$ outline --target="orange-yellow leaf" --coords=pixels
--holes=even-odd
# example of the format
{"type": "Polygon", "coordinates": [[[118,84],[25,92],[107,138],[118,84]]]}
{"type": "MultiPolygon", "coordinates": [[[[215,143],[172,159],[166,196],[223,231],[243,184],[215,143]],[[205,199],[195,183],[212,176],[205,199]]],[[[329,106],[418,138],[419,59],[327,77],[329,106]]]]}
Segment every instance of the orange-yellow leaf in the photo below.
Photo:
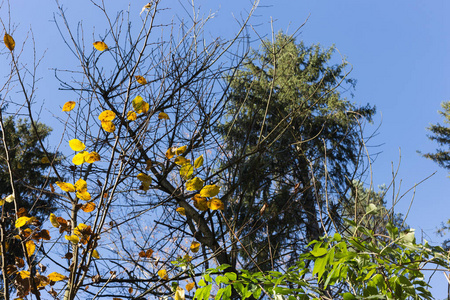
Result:
{"type": "Polygon", "coordinates": [[[93,258],[99,259],[100,257],[98,252],[95,248],[92,252],[92,257],[95,257],[93,258]]]}
{"type": "Polygon", "coordinates": [[[176,148],[175,153],[177,155],[183,154],[186,150],[187,148],[187,146],[186,145],[176,148]]]}
{"type": "Polygon", "coordinates": [[[186,215],[185,210],[186,209],[182,207],[178,207],[176,210],[179,214],[185,216],[186,215]]]}
{"type": "Polygon", "coordinates": [[[127,114],[127,119],[131,121],[133,121],[137,119],[137,117],[136,112],[132,111],[129,111],[127,114]]]}
{"type": "Polygon", "coordinates": [[[80,208],[85,212],[88,213],[93,211],[94,210],[96,206],[94,202],[89,202],[85,204],[80,208]]]}
{"type": "Polygon", "coordinates": [[[164,269],[162,269],[157,272],[159,273],[157,273],[160,278],[164,280],[168,280],[169,278],[169,277],[166,270],[164,269]]]}
{"type": "Polygon", "coordinates": [[[197,194],[192,198],[194,201],[194,207],[202,211],[204,211],[208,210],[208,202],[206,198],[204,197],[202,197],[198,194],[197,194]]]}
{"type": "Polygon", "coordinates": [[[103,41],[97,41],[93,43],[93,46],[99,51],[103,51],[109,48],[108,47],[103,41]]]}
{"type": "Polygon", "coordinates": [[[186,289],[189,293],[195,286],[195,282],[190,283],[186,284],[186,289]]]}
{"type": "Polygon", "coordinates": [[[84,156],[86,162],[88,163],[92,163],[98,161],[100,161],[101,160],[100,155],[96,152],[94,151],[90,153],[86,155],[85,154],[85,158],[84,156]]]}
{"type": "Polygon", "coordinates": [[[53,226],[57,228],[61,227],[60,226],[60,224],[57,220],[57,217],[52,213],[50,215],[50,221],[53,226]]]}
{"type": "Polygon", "coordinates": [[[78,192],[88,191],[87,190],[87,182],[85,180],[81,179],[80,179],[75,183],[75,187],[78,192]]]}
{"type": "Polygon", "coordinates": [[[24,216],[19,218],[18,218],[15,223],[15,227],[18,228],[22,227],[28,224],[32,221],[32,218],[24,216]]]}
{"type": "Polygon", "coordinates": [[[101,124],[102,128],[107,132],[111,133],[115,131],[116,128],[113,122],[109,121],[105,121],[103,122],[102,120],[101,124]]]}
{"type": "Polygon", "coordinates": [[[70,101],[66,102],[63,106],[62,111],[68,112],[74,109],[74,108],[76,104],[76,102],[74,101],[70,101]]]}
{"type": "Polygon", "coordinates": [[[55,282],[67,279],[67,277],[63,275],[56,272],[53,272],[51,273],[47,276],[50,281],[51,279],[51,281],[55,282]]]}
{"type": "Polygon", "coordinates": [[[79,243],[79,237],[76,235],[70,235],[72,236],[65,235],[65,239],[75,244],[79,243]]]}
{"type": "Polygon", "coordinates": [[[135,76],[137,82],[142,85],[148,84],[147,83],[146,79],[142,76],[138,75],[135,76]]]}
{"type": "Polygon", "coordinates": [[[200,196],[205,197],[212,197],[216,196],[219,192],[220,191],[220,187],[216,185],[205,185],[200,192],[200,196]]]}
{"type": "Polygon", "coordinates": [[[223,202],[219,199],[214,197],[209,201],[208,202],[208,207],[212,210],[224,210],[224,206],[223,202]]]}
{"type": "Polygon", "coordinates": [[[85,191],[80,191],[82,192],[77,192],[76,195],[79,199],[86,201],[87,201],[91,200],[91,196],[89,192],[85,191]]]}
{"type": "Polygon", "coordinates": [[[158,116],[158,119],[162,119],[165,120],[169,119],[169,118],[168,114],[164,112],[160,112],[158,116]]]}
{"type": "Polygon", "coordinates": [[[28,240],[25,245],[26,247],[27,253],[30,257],[31,256],[34,254],[36,247],[36,246],[33,240],[28,240]]]}
{"type": "Polygon", "coordinates": [[[29,278],[30,276],[30,272],[28,271],[22,270],[24,271],[20,271],[18,272],[21,278],[24,279],[29,278]]]}
{"type": "Polygon", "coordinates": [[[116,115],[113,111],[109,110],[105,110],[99,115],[98,119],[102,122],[112,121],[116,116],[116,115]]]}
{"type": "Polygon", "coordinates": [[[177,158],[176,156],[175,162],[177,165],[181,165],[181,166],[185,164],[190,163],[190,159],[186,159],[186,158],[182,156],[178,156],[177,158]]]}
{"type": "Polygon", "coordinates": [[[191,243],[190,249],[193,253],[197,253],[199,251],[200,247],[200,243],[199,243],[195,241],[191,243]]]}
{"type": "Polygon", "coordinates": [[[174,157],[176,148],[172,147],[167,150],[165,155],[167,159],[172,159],[170,158],[174,157]]]}
{"type": "Polygon", "coordinates": [[[203,161],[204,161],[203,155],[201,155],[201,156],[196,159],[195,158],[194,164],[194,168],[196,168],[196,169],[201,167],[203,165],[203,161]]]}
{"type": "Polygon", "coordinates": [[[84,150],[86,146],[85,145],[84,143],[77,139],[73,139],[69,141],[69,145],[72,150],[75,151],[80,151],[84,150]]]}
{"type": "Polygon", "coordinates": [[[186,189],[189,191],[193,191],[202,189],[204,183],[202,179],[198,177],[194,177],[194,178],[186,182],[186,189]]]}
{"type": "Polygon", "coordinates": [[[5,33],[4,38],[4,42],[6,47],[11,51],[13,51],[15,47],[15,42],[13,38],[9,34],[5,33]]]}

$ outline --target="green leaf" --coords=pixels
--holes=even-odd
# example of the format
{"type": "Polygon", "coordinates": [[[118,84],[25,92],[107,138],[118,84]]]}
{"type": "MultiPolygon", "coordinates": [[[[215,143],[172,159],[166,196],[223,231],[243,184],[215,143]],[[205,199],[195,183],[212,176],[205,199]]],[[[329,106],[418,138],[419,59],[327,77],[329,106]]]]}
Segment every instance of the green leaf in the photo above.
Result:
{"type": "Polygon", "coordinates": [[[343,299],[346,300],[353,300],[357,298],[352,294],[347,292],[348,293],[344,293],[343,295],[343,299]]]}
{"type": "Polygon", "coordinates": [[[232,272],[227,272],[226,274],[225,272],[225,276],[230,280],[233,281],[237,280],[237,276],[236,273],[232,272]]]}

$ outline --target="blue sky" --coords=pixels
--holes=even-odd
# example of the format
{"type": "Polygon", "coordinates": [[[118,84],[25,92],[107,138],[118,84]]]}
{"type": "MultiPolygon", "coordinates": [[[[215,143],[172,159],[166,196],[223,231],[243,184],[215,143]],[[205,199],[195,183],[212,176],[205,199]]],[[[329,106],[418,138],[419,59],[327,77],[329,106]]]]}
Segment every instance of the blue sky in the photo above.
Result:
{"type": "MultiPolygon", "coordinates": [[[[431,1],[358,1],[354,0],[326,1],[262,0],[251,22],[253,26],[248,32],[256,39],[257,33],[261,36],[270,37],[271,27],[276,31],[282,30],[290,34],[310,16],[297,38],[308,44],[319,43],[324,47],[336,46],[340,54],[346,57],[353,67],[350,77],[357,79],[354,101],[361,104],[369,103],[377,106],[377,114],[374,125],[367,126],[367,134],[378,129],[377,134],[370,142],[372,154],[380,152],[373,166],[373,181],[376,186],[392,180],[392,163],[396,169],[399,162],[401,149],[401,162],[395,186],[404,192],[434,172],[434,176],[416,188],[414,200],[407,222],[416,229],[419,240],[423,229],[425,239],[438,243],[443,240],[435,235],[436,228],[449,218],[450,182],[447,171],[440,169],[436,164],[421,157],[416,151],[429,152],[437,147],[426,138],[426,127],[433,123],[442,122],[437,112],[442,101],[450,100],[450,17],[450,4],[449,0],[431,1]]],[[[39,85],[38,101],[46,100],[42,116],[50,116],[54,107],[62,106],[69,95],[57,91],[58,85],[50,68],[64,68],[70,59],[52,20],[56,7],[55,2],[51,0],[32,1],[26,0],[12,0],[11,5],[12,22],[20,26],[15,35],[16,42],[20,43],[29,27],[33,28],[38,54],[47,50],[39,73],[43,78],[39,85]]],[[[211,9],[216,15],[206,30],[211,37],[220,36],[229,37],[238,27],[233,15],[239,19],[251,5],[251,1],[218,1],[204,0],[198,2],[206,13],[211,9]]],[[[92,28],[103,19],[97,19],[98,12],[89,5],[89,0],[77,1],[61,1],[68,8],[68,15],[74,23],[83,18],[86,36],[91,37],[92,28]]],[[[437,298],[442,298],[447,294],[443,275],[435,280],[437,298]]],[[[172,8],[166,15],[184,14],[173,7],[179,6],[175,0],[162,0],[163,5],[172,8]]],[[[398,204],[398,211],[405,213],[414,194],[410,193],[398,204]]],[[[126,1],[108,1],[112,11],[127,8],[126,1]]],[[[138,12],[146,2],[133,0],[132,10],[138,12]]],[[[7,23],[7,16],[2,8],[0,17],[7,23]]],[[[180,0],[187,4],[191,1],[180,0]]]]}

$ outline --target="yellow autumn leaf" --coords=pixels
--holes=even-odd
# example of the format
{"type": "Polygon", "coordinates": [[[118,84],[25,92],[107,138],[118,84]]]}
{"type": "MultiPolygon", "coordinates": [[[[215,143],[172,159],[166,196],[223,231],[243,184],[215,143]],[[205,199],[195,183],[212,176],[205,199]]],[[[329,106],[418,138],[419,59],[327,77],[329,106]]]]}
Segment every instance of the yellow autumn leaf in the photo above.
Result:
{"type": "Polygon", "coordinates": [[[59,228],[60,227],[60,223],[57,221],[57,217],[52,213],[50,215],[50,221],[52,225],[56,228],[59,228]]]}
{"type": "MultiPolygon", "coordinates": [[[[5,199],[0,199],[0,206],[3,206],[5,203],[5,199]]],[[[1,252],[0,255],[1,257],[1,252]]]]}
{"type": "Polygon", "coordinates": [[[186,151],[187,147],[186,145],[179,147],[175,150],[175,154],[177,155],[181,155],[182,154],[186,151]]]}
{"type": "Polygon", "coordinates": [[[69,145],[72,150],[75,151],[80,151],[84,150],[86,146],[85,145],[84,143],[77,139],[73,139],[69,141],[69,145]]]}
{"type": "Polygon", "coordinates": [[[151,182],[145,181],[147,182],[142,182],[142,190],[144,191],[148,191],[150,188],[151,182]]]}
{"type": "Polygon", "coordinates": [[[193,170],[193,166],[189,163],[185,164],[180,168],[180,174],[183,178],[187,180],[191,178],[193,174],[194,168],[193,170]]]}
{"type": "Polygon", "coordinates": [[[204,211],[208,210],[208,202],[206,198],[204,197],[202,197],[198,194],[197,194],[192,198],[194,201],[194,207],[202,211],[204,211]]]}
{"type": "Polygon", "coordinates": [[[85,162],[89,163],[93,163],[94,162],[99,161],[101,160],[100,155],[96,152],[94,151],[84,156],[85,162]]]}
{"type": "Polygon", "coordinates": [[[94,202],[89,202],[87,203],[83,205],[82,205],[81,209],[85,212],[87,213],[91,212],[95,209],[96,205],[94,202]]]}
{"type": "Polygon", "coordinates": [[[82,236],[84,231],[88,230],[91,227],[83,223],[79,223],[77,227],[74,230],[74,234],[78,236],[82,236]]]}
{"type": "Polygon", "coordinates": [[[186,289],[189,293],[195,286],[195,282],[191,282],[191,283],[186,284],[186,289]]]}
{"type": "Polygon", "coordinates": [[[27,252],[28,256],[32,256],[34,254],[36,247],[36,246],[33,240],[28,240],[25,245],[27,252]]]}
{"type": "Polygon", "coordinates": [[[172,147],[167,150],[165,155],[167,159],[172,159],[170,158],[174,157],[176,148],[172,147]]]}
{"type": "Polygon", "coordinates": [[[157,273],[160,278],[164,280],[168,280],[169,278],[169,277],[166,270],[164,269],[162,269],[157,272],[157,273]]]}
{"type": "Polygon", "coordinates": [[[9,34],[5,33],[4,38],[4,43],[7,48],[11,51],[13,51],[15,47],[15,42],[13,38],[9,34]]]}
{"type": "Polygon", "coordinates": [[[82,192],[77,192],[76,195],[79,199],[86,201],[87,201],[91,200],[91,196],[89,192],[85,191],[80,191],[82,192]]]}
{"type": "Polygon", "coordinates": [[[113,122],[109,121],[102,121],[101,124],[102,128],[107,132],[111,133],[115,131],[116,128],[113,122]]]}
{"type": "Polygon", "coordinates": [[[48,157],[46,156],[41,159],[41,163],[46,164],[50,163],[50,161],[48,157]]]}
{"type": "Polygon", "coordinates": [[[22,279],[25,279],[30,277],[30,272],[28,271],[22,270],[24,271],[19,271],[18,273],[22,279]]]}
{"type": "Polygon", "coordinates": [[[191,243],[190,249],[193,253],[197,253],[199,251],[200,247],[200,243],[199,243],[195,241],[191,243]]]}
{"type": "Polygon", "coordinates": [[[70,235],[72,236],[65,235],[65,239],[75,244],[79,243],[79,237],[76,235],[70,235]]]}
{"type": "Polygon", "coordinates": [[[176,210],[180,215],[185,216],[186,216],[185,210],[186,209],[182,207],[178,207],[176,210]]]}
{"type": "Polygon", "coordinates": [[[75,186],[76,190],[80,192],[85,191],[87,191],[87,182],[85,180],[81,179],[79,179],[75,184],[75,186]]]}
{"type": "Polygon", "coordinates": [[[224,206],[223,202],[219,199],[214,197],[214,198],[209,201],[208,202],[208,207],[212,210],[224,210],[224,206]]]}
{"type": "Polygon", "coordinates": [[[203,165],[203,161],[204,161],[203,155],[199,156],[196,160],[195,158],[194,164],[194,168],[196,168],[196,169],[201,167],[203,165]]]}
{"type": "Polygon", "coordinates": [[[84,163],[85,161],[86,154],[88,153],[87,151],[83,151],[76,154],[72,159],[72,163],[76,165],[80,165],[84,163]]]}
{"type": "Polygon", "coordinates": [[[93,46],[99,51],[103,51],[109,48],[108,47],[103,41],[97,41],[93,43],[93,46]]]}
{"type": "Polygon", "coordinates": [[[98,117],[98,118],[101,122],[105,122],[114,120],[116,116],[116,115],[113,111],[109,110],[104,110],[98,117]]]}
{"type": "Polygon", "coordinates": [[[68,112],[74,109],[75,105],[76,107],[76,102],[74,101],[70,101],[66,102],[63,106],[62,111],[68,112]]]}
{"type": "Polygon", "coordinates": [[[92,257],[95,257],[93,258],[99,259],[100,257],[98,252],[95,248],[92,252],[92,257]]]}
{"type": "Polygon", "coordinates": [[[137,117],[136,112],[132,111],[129,111],[127,114],[127,119],[131,121],[133,121],[137,119],[137,117]]]}
{"type": "Polygon", "coordinates": [[[162,119],[165,120],[169,119],[169,118],[168,114],[164,112],[160,112],[158,115],[158,119],[162,119]]]}
{"type": "Polygon", "coordinates": [[[220,191],[220,187],[216,185],[205,185],[200,192],[200,195],[203,197],[212,197],[216,196],[219,192],[220,191]]]}
{"type": "Polygon", "coordinates": [[[193,191],[202,189],[204,183],[202,179],[198,177],[194,177],[194,178],[186,182],[186,189],[189,191],[193,191]]]}
{"type": "Polygon", "coordinates": [[[29,224],[29,223],[31,219],[32,218],[24,216],[19,218],[18,218],[15,223],[15,227],[18,228],[22,227],[28,224],[29,224]]]}
{"type": "Polygon", "coordinates": [[[144,182],[150,183],[152,182],[152,178],[148,175],[143,173],[139,173],[137,176],[137,179],[144,183],[146,183],[144,182]]]}
{"type": "Polygon", "coordinates": [[[138,75],[135,76],[137,82],[142,85],[148,84],[147,83],[146,79],[142,76],[138,75]]]}
{"type": "Polygon", "coordinates": [[[5,199],[5,200],[7,203],[11,203],[14,202],[15,198],[16,197],[12,194],[8,195],[5,199]]]}
{"type": "Polygon", "coordinates": [[[177,156],[174,162],[178,165],[182,165],[181,166],[187,163],[190,163],[190,159],[186,159],[186,158],[182,156],[178,156],[178,158],[177,156]]]}
{"type": "Polygon", "coordinates": [[[50,281],[56,282],[67,279],[67,277],[63,275],[56,272],[53,272],[51,273],[47,276],[50,281]]]}
{"type": "Polygon", "coordinates": [[[132,101],[132,105],[135,112],[139,114],[142,113],[146,113],[149,109],[149,104],[143,100],[142,96],[138,95],[132,101]]]}
{"type": "Polygon", "coordinates": [[[178,286],[177,288],[174,296],[174,300],[185,300],[185,293],[184,289],[178,286]]]}

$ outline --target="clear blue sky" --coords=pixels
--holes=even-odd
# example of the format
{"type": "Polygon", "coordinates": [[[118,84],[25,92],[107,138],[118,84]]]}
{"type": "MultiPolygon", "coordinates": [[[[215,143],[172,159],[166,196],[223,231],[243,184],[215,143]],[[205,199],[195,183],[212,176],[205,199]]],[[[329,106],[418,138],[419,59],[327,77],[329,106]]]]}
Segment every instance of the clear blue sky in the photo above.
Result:
{"type": "MultiPolygon", "coordinates": [[[[289,34],[309,17],[299,36],[306,44],[319,43],[325,48],[334,44],[354,67],[350,76],[358,81],[353,101],[361,104],[370,103],[377,106],[377,115],[374,126],[367,126],[368,133],[375,130],[380,125],[377,136],[369,143],[373,146],[380,145],[371,152],[381,152],[373,166],[375,186],[389,182],[392,178],[392,163],[397,166],[401,148],[401,163],[396,182],[403,192],[437,170],[435,175],[417,187],[414,202],[407,223],[417,230],[418,239],[423,229],[425,239],[437,243],[442,240],[435,235],[436,228],[449,218],[450,180],[446,171],[417,154],[417,150],[424,152],[432,151],[437,147],[426,138],[426,127],[441,120],[437,112],[442,101],[450,100],[450,0],[432,1],[363,1],[359,0],[322,1],[262,0],[251,23],[255,26],[248,32],[253,36],[259,35],[270,37],[272,17],[274,31],[283,30],[289,34]]],[[[38,53],[48,49],[41,68],[41,81],[38,101],[45,98],[44,115],[50,115],[49,107],[62,106],[70,95],[57,92],[58,85],[48,68],[56,67],[65,68],[68,54],[51,20],[56,9],[55,1],[49,0],[34,1],[24,0],[11,0],[12,21],[20,26],[15,37],[17,42],[21,43],[21,35],[32,26],[35,35],[38,53]]],[[[238,27],[231,13],[238,17],[251,6],[249,1],[220,1],[204,0],[199,2],[206,14],[210,8],[217,14],[207,29],[212,37],[219,35],[228,36],[238,27]]],[[[98,14],[87,1],[62,1],[68,10],[68,15],[75,22],[80,19],[84,20],[86,36],[90,38],[93,26],[103,19],[95,19],[98,14]]],[[[438,299],[446,295],[445,278],[437,274],[435,294],[438,299]]],[[[127,9],[127,1],[106,1],[112,10],[127,9]]],[[[398,206],[399,212],[405,212],[413,195],[409,193],[398,206]]],[[[138,11],[147,2],[133,0],[132,10],[138,11]]],[[[169,7],[179,7],[176,0],[162,0],[163,5],[169,7]]],[[[173,8],[168,14],[183,13],[173,8]]],[[[7,22],[4,8],[0,17],[7,22]]],[[[190,1],[180,0],[188,6],[190,1]]]]}

